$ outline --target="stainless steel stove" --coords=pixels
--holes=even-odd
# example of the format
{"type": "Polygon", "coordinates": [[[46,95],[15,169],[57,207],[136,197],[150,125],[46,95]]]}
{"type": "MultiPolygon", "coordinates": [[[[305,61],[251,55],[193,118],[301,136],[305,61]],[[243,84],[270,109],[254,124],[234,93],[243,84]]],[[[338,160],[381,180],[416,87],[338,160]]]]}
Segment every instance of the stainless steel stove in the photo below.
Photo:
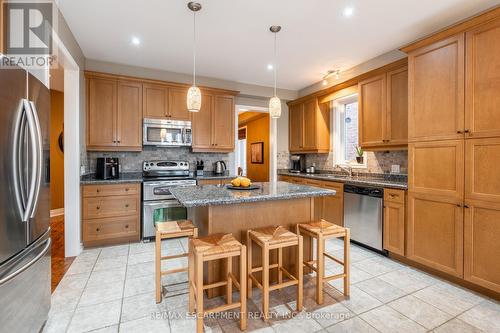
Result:
{"type": "Polygon", "coordinates": [[[189,162],[185,161],[143,161],[143,212],[142,239],[146,241],[155,237],[155,223],[160,222],[179,220],[187,218],[187,209],[183,206],[174,198],[169,189],[176,186],[196,186],[196,181],[191,175],[189,162]]]}

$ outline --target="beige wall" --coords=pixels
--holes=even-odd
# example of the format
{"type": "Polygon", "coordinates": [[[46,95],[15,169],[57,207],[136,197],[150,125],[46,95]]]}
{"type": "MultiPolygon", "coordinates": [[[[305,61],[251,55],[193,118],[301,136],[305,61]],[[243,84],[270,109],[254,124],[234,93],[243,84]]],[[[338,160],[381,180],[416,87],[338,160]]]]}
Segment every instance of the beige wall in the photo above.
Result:
{"type": "Polygon", "coordinates": [[[268,113],[262,113],[257,115],[257,117],[251,117],[249,121],[247,117],[245,117],[245,112],[239,116],[239,127],[246,126],[247,143],[246,152],[247,177],[256,182],[264,182],[269,181],[270,145],[270,119],[268,113]],[[251,147],[252,143],[256,143],[258,142],[263,142],[264,149],[263,152],[263,164],[251,163],[251,147]]]}

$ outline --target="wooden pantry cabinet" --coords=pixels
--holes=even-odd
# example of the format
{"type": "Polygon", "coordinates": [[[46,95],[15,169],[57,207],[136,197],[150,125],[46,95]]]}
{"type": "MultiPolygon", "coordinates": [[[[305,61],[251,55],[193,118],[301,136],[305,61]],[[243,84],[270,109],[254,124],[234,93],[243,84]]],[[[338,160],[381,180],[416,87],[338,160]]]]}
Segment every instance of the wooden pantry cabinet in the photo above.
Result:
{"type": "Polygon", "coordinates": [[[407,102],[408,94],[408,68],[406,66],[368,78],[358,83],[359,103],[359,138],[360,146],[368,150],[391,149],[399,149],[403,148],[407,145],[408,137],[407,121],[408,117],[408,106],[407,102]]]}
{"type": "Polygon", "coordinates": [[[116,80],[106,78],[102,78],[87,76],[87,150],[116,151],[138,151],[142,150],[142,86],[136,82],[132,81],[116,80]]]}
{"type": "Polygon", "coordinates": [[[141,188],[140,184],[114,184],[110,185],[84,185],[82,188],[82,233],[84,247],[90,246],[105,245],[123,242],[135,241],[139,241],[140,235],[141,193],[141,188]]]}
{"type": "Polygon", "coordinates": [[[330,111],[327,104],[319,104],[317,98],[313,98],[308,100],[294,104],[289,104],[289,149],[291,153],[328,153],[330,150],[330,111]]]}
{"type": "Polygon", "coordinates": [[[230,152],[234,150],[234,135],[235,117],[234,96],[230,95],[219,95],[202,92],[202,106],[200,112],[192,114],[193,145],[192,146],[193,152],[230,152]]]}

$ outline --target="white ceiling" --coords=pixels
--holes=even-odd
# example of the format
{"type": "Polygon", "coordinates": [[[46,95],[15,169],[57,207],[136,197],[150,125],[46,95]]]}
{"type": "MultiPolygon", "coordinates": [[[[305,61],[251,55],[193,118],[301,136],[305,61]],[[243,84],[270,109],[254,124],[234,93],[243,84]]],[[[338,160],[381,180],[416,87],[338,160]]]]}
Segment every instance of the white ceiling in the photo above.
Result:
{"type": "MultiPolygon", "coordinates": [[[[498,4],[498,0],[274,0],[198,0],[204,6],[197,16],[197,73],[203,76],[267,86],[273,85],[272,71],[267,70],[267,65],[273,61],[273,35],[268,29],[273,24],[282,25],[283,29],[278,35],[278,87],[297,90],[320,80],[324,72],[331,68],[347,69],[455,22],[498,4]],[[343,9],[349,6],[355,9],[351,18],[343,17],[343,9]]],[[[83,51],[86,58],[165,70],[181,73],[190,73],[192,69],[192,14],[186,6],[188,0],[59,0],[59,7],[83,51]],[[139,48],[130,44],[132,36],[137,36],[142,40],[139,48]]]]}

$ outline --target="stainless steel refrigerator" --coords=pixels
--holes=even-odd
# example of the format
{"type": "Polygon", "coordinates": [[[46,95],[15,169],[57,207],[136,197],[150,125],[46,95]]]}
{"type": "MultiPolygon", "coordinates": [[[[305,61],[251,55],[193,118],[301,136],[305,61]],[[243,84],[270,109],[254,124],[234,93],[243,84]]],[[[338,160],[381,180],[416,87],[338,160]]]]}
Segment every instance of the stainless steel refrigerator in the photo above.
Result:
{"type": "Polygon", "coordinates": [[[3,63],[4,59],[0,59],[0,124],[0,311],[0,332],[38,332],[45,323],[50,306],[51,280],[50,248],[51,244],[49,223],[50,213],[50,174],[49,165],[50,91],[36,78],[19,67],[8,67],[3,63]]]}

